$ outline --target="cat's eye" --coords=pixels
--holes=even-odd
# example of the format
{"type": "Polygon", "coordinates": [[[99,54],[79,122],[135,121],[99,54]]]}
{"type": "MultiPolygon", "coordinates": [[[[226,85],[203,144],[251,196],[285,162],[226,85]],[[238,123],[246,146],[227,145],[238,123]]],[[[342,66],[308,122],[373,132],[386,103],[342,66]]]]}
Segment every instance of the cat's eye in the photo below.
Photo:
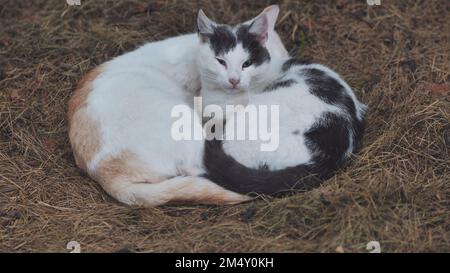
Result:
{"type": "Polygon", "coordinates": [[[254,63],[250,60],[247,60],[247,61],[243,63],[242,68],[246,68],[252,65],[254,63]]]}
{"type": "Polygon", "coordinates": [[[226,62],[224,60],[217,58],[215,59],[222,65],[226,67],[226,62]]]}

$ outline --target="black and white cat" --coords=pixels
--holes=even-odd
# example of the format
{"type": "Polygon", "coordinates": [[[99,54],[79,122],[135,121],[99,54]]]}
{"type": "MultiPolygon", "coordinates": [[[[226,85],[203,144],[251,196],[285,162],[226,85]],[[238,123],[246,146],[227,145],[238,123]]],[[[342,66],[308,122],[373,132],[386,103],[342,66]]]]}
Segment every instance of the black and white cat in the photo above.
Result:
{"type": "MultiPolygon", "coordinates": [[[[204,141],[175,140],[170,132],[175,119],[171,115],[173,108],[182,105],[186,106],[192,114],[194,124],[201,126],[201,119],[194,112],[191,106],[195,94],[200,88],[200,77],[197,69],[196,56],[202,45],[196,32],[149,43],[102,64],[85,75],[72,95],[68,107],[69,138],[77,165],[104,188],[112,197],[125,204],[151,207],[171,203],[233,204],[249,200],[249,197],[226,190],[202,176],[205,172],[203,167],[204,141]]],[[[273,56],[286,56],[287,52],[277,33],[272,30],[266,47],[273,56]]],[[[275,22],[279,10],[277,6],[269,6],[260,14],[265,14],[275,22]]]]}
{"type": "MultiPolygon", "coordinates": [[[[292,189],[301,190],[309,190],[330,176],[346,161],[359,145],[363,131],[365,105],[358,100],[350,87],[337,73],[322,65],[297,60],[282,56],[271,56],[266,46],[268,35],[273,29],[275,21],[266,14],[262,14],[251,22],[232,26],[214,23],[200,10],[198,17],[198,28],[202,43],[198,57],[198,63],[202,85],[201,93],[205,107],[209,105],[216,104],[224,108],[228,104],[244,104],[240,111],[246,111],[249,106],[279,105],[279,146],[273,151],[260,151],[262,140],[219,140],[215,139],[206,141],[204,161],[208,179],[229,190],[243,194],[255,193],[268,194],[275,194],[292,189]]],[[[227,122],[225,126],[225,137],[230,130],[233,125],[227,122]]]]}
{"type": "MultiPolygon", "coordinates": [[[[314,182],[305,176],[311,172],[318,174],[319,178],[326,178],[345,161],[357,146],[362,130],[364,106],[358,102],[351,90],[335,73],[320,65],[303,65],[287,58],[287,53],[274,28],[279,9],[275,6],[269,6],[257,17],[234,28],[215,24],[200,12],[198,23],[199,33],[184,35],[148,44],[105,63],[94,69],[83,78],[70,99],[68,109],[69,137],[77,165],[99,183],[114,198],[129,205],[156,206],[175,202],[217,204],[233,204],[250,200],[248,196],[239,193],[274,193],[291,188],[305,189],[313,186],[314,182]],[[260,105],[278,104],[280,108],[280,141],[278,149],[272,152],[259,152],[259,142],[239,141],[209,141],[175,140],[171,134],[173,122],[171,111],[179,105],[189,105],[201,83],[203,89],[202,93],[206,103],[260,105]]],[[[194,123],[202,125],[200,118],[193,113],[194,123]]]]}

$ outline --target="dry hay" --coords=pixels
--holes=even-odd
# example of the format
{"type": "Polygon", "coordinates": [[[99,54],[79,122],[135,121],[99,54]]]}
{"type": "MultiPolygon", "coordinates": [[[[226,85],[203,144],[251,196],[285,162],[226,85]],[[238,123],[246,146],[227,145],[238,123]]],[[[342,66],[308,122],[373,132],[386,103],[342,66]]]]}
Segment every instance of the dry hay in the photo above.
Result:
{"type": "Polygon", "coordinates": [[[381,1],[381,6],[370,7],[363,1],[280,1],[282,12],[278,28],[287,46],[294,54],[329,65],[344,76],[369,108],[365,146],[350,165],[321,187],[310,192],[280,199],[261,198],[251,203],[226,207],[204,206],[169,206],[152,209],[129,208],[114,201],[94,182],[80,173],[75,166],[68,141],[66,115],[68,99],[82,75],[92,68],[145,42],[193,31],[196,13],[199,8],[223,22],[237,22],[255,15],[271,1],[176,1],[172,0],[142,1],[103,1],[81,0],[81,7],[69,7],[62,0],[14,1],[0,0],[0,251],[66,251],[66,243],[74,239],[81,243],[82,251],[115,251],[119,250],[172,252],[177,251],[238,251],[365,252],[366,243],[375,239],[381,243],[382,250],[391,252],[450,251],[450,166],[449,162],[450,132],[449,74],[450,68],[450,2],[446,0],[426,1],[381,1]]]}

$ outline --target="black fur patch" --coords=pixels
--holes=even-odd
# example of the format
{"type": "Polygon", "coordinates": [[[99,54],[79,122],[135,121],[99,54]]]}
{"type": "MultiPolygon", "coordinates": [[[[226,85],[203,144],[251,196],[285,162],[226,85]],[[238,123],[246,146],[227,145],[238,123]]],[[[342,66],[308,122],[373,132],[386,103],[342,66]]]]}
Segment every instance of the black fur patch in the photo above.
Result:
{"type": "Polygon", "coordinates": [[[302,69],[301,72],[306,78],[306,82],[310,87],[310,92],[314,95],[318,97],[327,103],[335,105],[338,104],[346,109],[348,113],[354,117],[356,114],[356,108],[354,103],[350,96],[346,92],[344,87],[335,79],[329,76],[321,70],[313,68],[308,68],[306,69],[302,69]]]}
{"type": "Polygon", "coordinates": [[[214,33],[208,37],[210,45],[214,52],[216,56],[219,55],[224,54],[235,48],[237,44],[237,40],[236,37],[229,27],[225,26],[219,26],[214,28],[214,33]]]}
{"type": "Polygon", "coordinates": [[[311,62],[307,60],[302,60],[294,58],[291,58],[284,63],[282,67],[282,71],[285,72],[291,68],[293,66],[302,65],[306,65],[311,64],[311,62]]]}
{"type": "Polygon", "coordinates": [[[323,115],[305,134],[307,147],[314,153],[314,161],[320,165],[322,170],[330,171],[336,169],[343,160],[345,154],[349,147],[349,130],[351,127],[348,120],[341,116],[330,112],[323,115]]]}
{"type": "Polygon", "coordinates": [[[235,48],[238,43],[242,43],[243,48],[250,54],[250,58],[252,62],[255,66],[261,65],[262,63],[270,61],[270,55],[268,51],[257,39],[256,35],[249,33],[250,25],[242,25],[238,27],[236,35],[229,26],[221,25],[214,28],[214,33],[208,36],[210,45],[216,56],[227,53],[231,50],[235,48]]]}
{"type": "Polygon", "coordinates": [[[322,180],[330,178],[337,170],[345,164],[347,158],[345,156],[350,144],[350,135],[353,130],[353,152],[360,147],[364,128],[364,121],[355,120],[351,121],[333,113],[325,113],[322,117],[316,124],[311,127],[305,135],[308,148],[315,152],[313,160],[314,164],[311,165],[312,171],[316,174],[318,178],[322,180]]]}
{"type": "Polygon", "coordinates": [[[252,61],[255,66],[261,65],[262,63],[270,61],[270,55],[266,47],[263,46],[257,39],[256,35],[249,32],[250,25],[241,25],[237,31],[237,38],[238,42],[242,42],[243,48],[249,52],[252,61]]]}
{"type": "Polygon", "coordinates": [[[263,165],[261,168],[255,169],[248,168],[235,160],[235,159],[225,153],[222,146],[222,141],[213,139],[205,142],[204,164],[207,172],[204,176],[219,185],[229,190],[243,194],[256,194],[284,195],[293,191],[307,191],[319,185],[321,180],[312,173],[310,167],[306,165],[301,165],[280,170],[272,171],[263,165]]]}
{"type": "Polygon", "coordinates": [[[274,91],[280,88],[286,88],[292,86],[292,85],[297,83],[298,82],[292,79],[288,79],[286,80],[278,80],[274,82],[268,86],[263,90],[263,92],[267,92],[274,91]]]}

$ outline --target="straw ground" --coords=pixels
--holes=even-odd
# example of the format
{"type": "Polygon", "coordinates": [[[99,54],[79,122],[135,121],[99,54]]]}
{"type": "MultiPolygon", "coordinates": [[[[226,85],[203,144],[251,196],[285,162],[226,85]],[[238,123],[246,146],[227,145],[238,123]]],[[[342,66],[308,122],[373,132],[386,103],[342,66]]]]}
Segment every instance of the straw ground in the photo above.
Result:
{"type": "Polygon", "coordinates": [[[450,2],[446,0],[424,1],[381,1],[381,6],[369,6],[363,1],[298,1],[280,0],[281,16],[277,27],[291,54],[326,64],[339,72],[354,88],[357,94],[369,107],[364,146],[349,165],[321,187],[310,192],[279,199],[265,198],[237,206],[169,206],[150,209],[130,208],[115,202],[94,182],[76,168],[68,140],[66,113],[68,100],[79,80],[90,69],[143,43],[193,31],[197,9],[202,8],[212,17],[223,22],[237,22],[255,15],[273,1],[182,1],[166,0],[144,1],[103,1],[81,0],[81,6],[69,6],[63,0],[12,1],[0,0],[0,251],[28,252],[37,251],[64,252],[67,242],[75,240],[81,244],[81,251],[159,251],[163,252],[184,251],[237,251],[366,252],[366,244],[373,240],[379,241],[383,252],[450,251],[450,104],[449,100],[450,66],[450,2]]]}

